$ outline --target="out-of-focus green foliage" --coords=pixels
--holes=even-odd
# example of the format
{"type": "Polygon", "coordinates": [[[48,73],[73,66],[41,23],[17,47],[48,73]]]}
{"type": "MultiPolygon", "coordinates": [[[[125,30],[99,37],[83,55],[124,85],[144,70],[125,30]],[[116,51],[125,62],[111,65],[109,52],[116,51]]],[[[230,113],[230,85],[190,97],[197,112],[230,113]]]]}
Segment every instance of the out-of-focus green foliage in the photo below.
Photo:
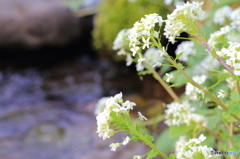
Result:
{"type": "Polygon", "coordinates": [[[82,0],[64,0],[63,3],[64,6],[69,8],[73,11],[77,11],[83,7],[84,5],[84,1],[82,0]]]}
{"type": "Polygon", "coordinates": [[[146,14],[155,13],[159,13],[157,14],[161,15],[164,19],[169,11],[161,0],[105,0],[100,4],[98,14],[95,19],[95,27],[93,33],[94,42],[94,46],[99,50],[105,53],[108,52],[113,52],[112,50],[113,42],[117,35],[120,30],[125,29],[132,28],[134,23],[146,14]]]}

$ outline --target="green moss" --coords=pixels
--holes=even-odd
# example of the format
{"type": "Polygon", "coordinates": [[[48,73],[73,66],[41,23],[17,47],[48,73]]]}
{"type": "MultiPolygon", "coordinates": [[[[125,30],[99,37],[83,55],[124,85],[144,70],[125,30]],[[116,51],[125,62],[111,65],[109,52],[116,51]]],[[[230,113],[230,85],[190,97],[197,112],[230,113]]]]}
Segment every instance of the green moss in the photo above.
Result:
{"type": "Polygon", "coordinates": [[[160,15],[164,18],[166,17],[167,13],[169,13],[169,11],[163,3],[163,1],[157,0],[136,0],[136,2],[129,2],[129,0],[106,0],[100,4],[98,13],[95,18],[95,27],[93,32],[94,44],[95,48],[101,52],[108,53],[112,53],[113,56],[113,49],[112,51],[113,42],[119,31],[123,29],[132,28],[134,23],[139,20],[146,14],[154,13],[158,13],[160,15]]]}

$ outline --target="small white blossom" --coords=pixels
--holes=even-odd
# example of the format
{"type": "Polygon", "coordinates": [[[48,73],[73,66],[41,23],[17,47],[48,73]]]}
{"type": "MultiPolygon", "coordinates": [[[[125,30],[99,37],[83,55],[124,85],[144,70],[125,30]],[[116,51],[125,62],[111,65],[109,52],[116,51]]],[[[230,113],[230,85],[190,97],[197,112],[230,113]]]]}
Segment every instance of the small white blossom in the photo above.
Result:
{"type": "Polygon", "coordinates": [[[118,143],[114,143],[110,144],[110,146],[112,151],[116,151],[116,149],[122,144],[118,143]]]}
{"type": "Polygon", "coordinates": [[[132,158],[135,159],[142,159],[142,157],[138,155],[136,155],[132,158]]]}
{"type": "Polygon", "coordinates": [[[214,16],[214,20],[213,18],[214,23],[222,25],[224,25],[226,21],[226,17],[227,18],[229,19],[231,15],[232,10],[231,7],[227,6],[224,6],[216,10],[214,16]]]}
{"type": "Polygon", "coordinates": [[[144,47],[149,48],[150,42],[149,41],[150,37],[149,36],[146,40],[143,36],[142,40],[144,44],[142,47],[142,49],[144,49],[146,48],[144,47]]]}
{"type": "Polygon", "coordinates": [[[218,96],[216,97],[223,98],[226,96],[226,92],[222,90],[221,89],[218,93],[218,96]]]}
{"type": "Polygon", "coordinates": [[[240,63],[235,63],[233,67],[234,69],[234,74],[240,76],[240,63]]]}
{"type": "Polygon", "coordinates": [[[182,55],[178,60],[186,62],[188,60],[188,56],[189,54],[193,54],[197,52],[196,51],[194,48],[194,42],[192,41],[185,41],[180,44],[178,46],[175,52],[177,56],[178,55],[181,53],[183,53],[182,55]]]}
{"type": "Polygon", "coordinates": [[[122,143],[123,145],[127,145],[131,139],[130,140],[129,136],[127,136],[122,143]]]}
{"type": "Polygon", "coordinates": [[[141,112],[138,112],[139,119],[143,121],[143,120],[147,120],[147,118],[142,115],[141,112]]]}
{"type": "Polygon", "coordinates": [[[171,74],[166,73],[167,78],[166,81],[168,83],[171,81],[169,80],[175,77],[171,74]]]}
{"type": "Polygon", "coordinates": [[[144,66],[140,63],[137,63],[136,66],[136,70],[139,71],[143,71],[144,70],[144,66]]]}
{"type": "Polygon", "coordinates": [[[137,52],[140,48],[138,47],[134,47],[129,50],[132,51],[133,55],[134,56],[135,56],[137,52]]]}
{"type": "Polygon", "coordinates": [[[169,15],[167,15],[166,25],[164,29],[164,35],[168,38],[169,42],[174,43],[175,43],[175,38],[181,34],[179,33],[186,32],[192,34],[196,33],[194,32],[195,29],[193,25],[201,16],[204,12],[201,8],[201,6],[203,3],[194,2],[190,3],[188,2],[184,4],[176,6],[176,9],[169,15]]]}
{"type": "Polygon", "coordinates": [[[127,54],[126,59],[126,65],[129,66],[132,64],[133,60],[130,54],[127,54]]]}

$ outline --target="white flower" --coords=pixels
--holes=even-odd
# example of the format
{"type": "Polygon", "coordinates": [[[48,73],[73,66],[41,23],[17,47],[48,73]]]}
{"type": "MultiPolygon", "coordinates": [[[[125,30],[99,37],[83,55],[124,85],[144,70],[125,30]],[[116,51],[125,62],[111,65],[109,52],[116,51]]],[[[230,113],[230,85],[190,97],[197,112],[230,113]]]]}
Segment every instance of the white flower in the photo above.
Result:
{"type": "Polygon", "coordinates": [[[140,119],[141,121],[146,120],[148,119],[142,115],[141,112],[138,112],[139,119],[140,119]]]}
{"type": "Polygon", "coordinates": [[[226,96],[226,92],[222,90],[221,89],[218,93],[218,96],[216,97],[223,98],[226,96]]]}
{"type": "Polygon", "coordinates": [[[116,151],[116,147],[117,148],[122,144],[118,143],[114,143],[110,144],[110,146],[112,151],[116,151]]]}
{"type": "MultiPolygon", "coordinates": [[[[240,76],[240,63],[235,63],[233,67],[234,69],[234,74],[240,76]]],[[[239,51],[239,53],[240,53],[240,52],[239,51]]]]}
{"type": "Polygon", "coordinates": [[[98,102],[95,107],[96,107],[94,113],[96,115],[97,115],[102,112],[103,112],[103,111],[106,106],[106,102],[109,97],[105,97],[101,98],[98,102]]]}
{"type": "Polygon", "coordinates": [[[133,102],[131,102],[127,100],[127,102],[126,100],[123,104],[122,102],[122,106],[126,108],[128,110],[133,110],[133,106],[135,106],[137,105],[133,102]]]}
{"type": "Polygon", "coordinates": [[[126,65],[129,66],[132,64],[133,60],[130,54],[127,54],[126,59],[126,63],[127,61],[126,65]]]}
{"type": "Polygon", "coordinates": [[[138,47],[134,47],[129,50],[132,51],[134,57],[135,55],[140,48],[138,47]]]}
{"type": "Polygon", "coordinates": [[[142,49],[145,49],[145,47],[149,48],[150,42],[149,41],[150,37],[149,36],[146,40],[143,36],[142,40],[144,44],[142,47],[142,49]]]}
{"type": "Polygon", "coordinates": [[[177,102],[173,102],[173,103],[167,105],[167,109],[165,111],[166,116],[165,117],[165,123],[169,126],[179,126],[183,124],[189,125],[193,123],[195,124],[202,125],[206,125],[206,119],[202,116],[198,114],[194,113],[193,114],[194,109],[190,107],[188,101],[183,101],[183,103],[181,104],[177,102]]]}
{"type": "Polygon", "coordinates": [[[130,140],[129,136],[127,136],[122,143],[123,145],[127,145],[128,144],[130,140]]]}
{"type": "Polygon", "coordinates": [[[144,66],[140,63],[137,63],[136,66],[136,70],[139,71],[143,71],[144,70],[144,66]]]}
{"type": "Polygon", "coordinates": [[[195,28],[193,28],[193,25],[199,18],[204,13],[202,9],[201,10],[201,6],[203,3],[194,2],[190,3],[188,2],[182,5],[177,5],[175,10],[169,15],[167,15],[166,25],[164,29],[164,35],[168,38],[169,42],[174,43],[175,43],[175,38],[181,34],[179,33],[186,32],[192,34],[196,33],[194,32],[195,28]]]}
{"type": "Polygon", "coordinates": [[[214,23],[218,24],[223,25],[225,24],[226,18],[230,18],[232,10],[231,7],[228,6],[224,6],[216,10],[214,16],[214,20],[213,18],[214,23]]]}
{"type": "Polygon", "coordinates": [[[175,77],[171,74],[166,73],[167,78],[166,81],[168,83],[171,81],[169,80],[175,77]]]}
{"type": "Polygon", "coordinates": [[[197,52],[196,51],[194,48],[194,42],[192,41],[185,41],[180,44],[178,46],[175,52],[177,56],[178,55],[181,53],[183,53],[182,55],[178,60],[182,61],[186,61],[188,60],[188,56],[189,54],[193,54],[197,52]]]}
{"type": "Polygon", "coordinates": [[[132,158],[135,159],[142,159],[142,157],[138,155],[136,155],[132,158]]]}

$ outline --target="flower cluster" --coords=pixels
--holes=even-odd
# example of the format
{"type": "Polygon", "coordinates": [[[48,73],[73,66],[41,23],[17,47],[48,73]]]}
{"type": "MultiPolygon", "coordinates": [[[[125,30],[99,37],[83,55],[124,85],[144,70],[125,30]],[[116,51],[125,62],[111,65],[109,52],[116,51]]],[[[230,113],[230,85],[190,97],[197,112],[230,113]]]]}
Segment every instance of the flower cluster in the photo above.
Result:
{"type": "Polygon", "coordinates": [[[235,81],[234,81],[232,77],[230,77],[226,79],[227,85],[230,90],[233,91],[237,89],[237,85],[235,81]]]}
{"type": "Polygon", "coordinates": [[[232,11],[231,15],[230,13],[230,18],[232,22],[231,23],[232,26],[239,28],[240,24],[240,7],[232,11]]]}
{"type": "Polygon", "coordinates": [[[194,113],[194,108],[191,108],[189,103],[187,102],[189,101],[184,101],[182,104],[175,102],[172,103],[167,105],[167,109],[165,110],[166,116],[165,115],[166,120],[165,123],[169,126],[179,126],[185,124],[189,126],[189,125],[193,124],[206,126],[206,119],[201,115],[194,113]]]}
{"type": "Polygon", "coordinates": [[[208,41],[208,44],[212,50],[213,49],[218,50],[222,48],[220,47],[227,45],[227,41],[230,39],[229,35],[231,34],[229,34],[231,30],[231,27],[227,25],[227,26],[220,28],[221,29],[211,34],[210,33],[210,37],[208,41]]]}
{"type": "Polygon", "coordinates": [[[126,49],[127,47],[128,49],[129,41],[128,36],[131,30],[132,29],[124,29],[120,31],[115,39],[113,43],[113,50],[119,50],[117,54],[120,55],[125,55],[127,54],[126,49]]]}
{"type": "Polygon", "coordinates": [[[230,19],[232,10],[231,7],[230,7],[226,5],[227,6],[224,6],[220,8],[215,11],[214,16],[213,22],[217,24],[224,25],[226,23],[226,19],[230,19]]]}
{"type": "Polygon", "coordinates": [[[155,31],[154,30],[155,25],[158,24],[160,28],[161,27],[163,22],[162,17],[155,13],[153,14],[145,15],[145,18],[143,18],[135,23],[133,28],[131,30],[129,35],[130,45],[131,50],[133,54],[133,56],[135,56],[137,52],[141,49],[149,48],[151,46],[150,35],[153,35],[157,38],[159,35],[159,33],[155,31]]]}
{"type": "Polygon", "coordinates": [[[114,136],[114,128],[112,128],[113,124],[114,116],[127,115],[129,114],[129,110],[132,110],[133,108],[136,104],[132,102],[128,101],[123,102],[122,95],[122,93],[120,93],[112,97],[108,98],[106,101],[104,110],[100,113],[98,115],[96,118],[97,120],[97,132],[99,135],[99,137],[103,137],[104,141],[106,138],[110,138],[113,134],[114,136]]]}
{"type": "Polygon", "coordinates": [[[169,42],[174,43],[175,43],[175,39],[178,35],[179,37],[181,32],[186,32],[192,35],[196,34],[196,22],[204,13],[205,12],[201,9],[201,5],[204,3],[194,2],[191,3],[188,2],[182,5],[178,5],[174,11],[169,15],[167,16],[166,25],[164,29],[164,34],[169,40],[169,42]]]}
{"type": "Polygon", "coordinates": [[[240,76],[240,43],[234,42],[229,42],[229,47],[227,48],[223,48],[219,51],[217,51],[217,55],[220,57],[224,58],[226,60],[226,64],[227,64],[233,68],[234,72],[234,74],[240,76]]]}
{"type": "MultiPolygon", "coordinates": [[[[200,94],[204,95],[203,94],[202,90],[200,90],[196,87],[191,84],[192,83],[187,83],[186,86],[185,93],[189,98],[187,99],[194,101],[200,100],[199,99],[199,94],[200,94]]],[[[200,75],[202,76],[197,75],[195,76],[193,76],[192,79],[197,83],[200,85],[204,83],[204,82],[207,78],[207,76],[205,75],[200,75]]]]}
{"type": "MultiPolygon", "coordinates": [[[[177,159],[191,159],[195,158],[207,159],[215,159],[219,156],[211,155],[211,151],[215,151],[211,148],[208,148],[206,145],[204,146],[201,145],[202,143],[206,138],[204,135],[200,135],[199,138],[190,139],[189,141],[185,143],[185,144],[182,148],[180,147],[177,149],[181,151],[177,151],[177,159]]],[[[182,140],[181,137],[180,139],[182,140]]],[[[181,145],[183,145],[182,143],[181,145]]]]}
{"type": "Polygon", "coordinates": [[[182,55],[178,60],[186,62],[188,60],[188,56],[189,54],[193,54],[197,52],[196,51],[194,48],[194,42],[192,41],[185,41],[180,44],[178,46],[175,52],[177,56],[178,55],[181,53],[183,53],[182,55]]]}

